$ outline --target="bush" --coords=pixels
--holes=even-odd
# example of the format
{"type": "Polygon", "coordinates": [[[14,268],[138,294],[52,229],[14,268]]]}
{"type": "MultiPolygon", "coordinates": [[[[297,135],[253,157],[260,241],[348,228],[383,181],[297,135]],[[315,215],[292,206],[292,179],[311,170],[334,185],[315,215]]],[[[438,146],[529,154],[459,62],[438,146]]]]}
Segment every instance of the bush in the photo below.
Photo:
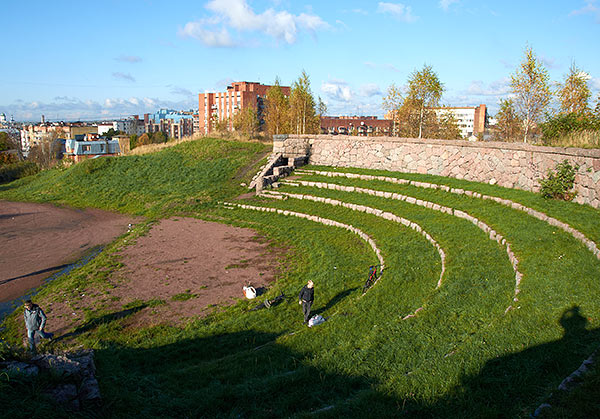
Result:
{"type": "Polygon", "coordinates": [[[576,173],[580,166],[573,166],[566,160],[565,160],[556,166],[555,171],[548,170],[547,177],[546,179],[540,179],[540,185],[541,187],[540,192],[543,197],[547,199],[558,199],[568,201],[573,200],[578,192],[572,191],[574,184],[576,173]]]}
{"type": "Polygon", "coordinates": [[[39,172],[39,168],[37,164],[32,162],[17,162],[0,167],[0,183],[4,183],[11,182],[20,178],[28,176],[33,175],[39,172]]]}
{"type": "Polygon", "coordinates": [[[549,117],[547,121],[540,125],[543,137],[542,140],[544,145],[555,145],[562,139],[579,133],[588,132],[596,132],[600,131],[600,119],[584,113],[570,113],[568,114],[560,114],[553,117],[549,117]]]}

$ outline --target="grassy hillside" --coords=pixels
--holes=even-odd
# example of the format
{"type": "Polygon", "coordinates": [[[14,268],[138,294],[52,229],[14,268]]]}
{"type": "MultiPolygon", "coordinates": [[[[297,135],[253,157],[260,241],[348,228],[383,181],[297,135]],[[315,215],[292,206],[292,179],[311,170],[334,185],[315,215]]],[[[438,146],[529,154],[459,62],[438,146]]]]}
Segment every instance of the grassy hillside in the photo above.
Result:
{"type": "Polygon", "coordinates": [[[0,185],[0,199],[11,200],[24,200],[38,202],[49,202],[77,207],[92,207],[137,215],[162,216],[177,209],[209,205],[220,199],[233,196],[244,189],[239,186],[242,181],[248,182],[259,166],[257,162],[271,150],[268,146],[258,143],[228,141],[212,139],[183,143],[156,153],[138,156],[111,157],[88,160],[68,168],[61,168],[44,171],[37,175],[4,185],[0,185]]]}
{"type": "MultiPolygon", "coordinates": [[[[355,226],[375,240],[387,267],[377,284],[363,295],[362,288],[369,266],[378,262],[374,252],[363,240],[349,231],[282,214],[216,205],[242,192],[240,175],[265,149],[255,144],[210,141],[186,144],[153,155],[96,160],[65,170],[47,172],[0,188],[0,199],[23,199],[89,206],[157,217],[179,213],[257,229],[279,246],[292,249],[283,261],[286,267],[266,297],[273,297],[283,292],[290,298],[270,310],[249,311],[257,302],[245,301],[179,327],[158,326],[133,330],[124,328],[126,319],[101,310],[90,312],[86,323],[74,331],[74,343],[94,348],[104,405],[92,414],[102,417],[361,417],[528,417],[541,403],[556,395],[556,386],[600,345],[600,261],[578,240],[567,232],[515,209],[488,200],[383,181],[335,178],[305,172],[298,179],[402,194],[467,213],[501,233],[519,261],[517,268],[523,274],[519,294],[515,298],[515,273],[505,249],[477,225],[453,215],[400,200],[285,182],[277,192],[326,198],[378,209],[414,221],[439,244],[446,255],[441,287],[437,286],[443,264],[437,251],[421,233],[389,219],[337,205],[286,196],[281,201],[258,196],[243,202],[251,205],[315,215],[355,226]],[[314,310],[329,321],[312,329],[303,326],[296,294],[309,278],[317,284],[314,310]]],[[[513,200],[571,225],[591,240],[600,243],[600,212],[588,206],[543,200],[531,193],[441,177],[345,169],[349,172],[397,177],[448,185],[513,200]]],[[[39,391],[54,377],[41,377],[33,382],[0,379],[0,401],[12,416],[69,416],[56,408],[39,391]]],[[[107,274],[120,263],[115,255],[127,236],[110,245],[93,262],[45,288],[40,295],[42,303],[81,287],[102,287],[107,274]]],[[[593,395],[597,374],[586,386],[592,390],[562,398],[555,416],[588,417],[600,415],[600,403],[593,395]]],[[[17,315],[7,321],[2,337],[15,344],[21,319],[17,315]]],[[[123,310],[138,310],[155,302],[141,301],[123,310]]],[[[146,227],[142,226],[131,235],[144,234],[146,227]]]]}

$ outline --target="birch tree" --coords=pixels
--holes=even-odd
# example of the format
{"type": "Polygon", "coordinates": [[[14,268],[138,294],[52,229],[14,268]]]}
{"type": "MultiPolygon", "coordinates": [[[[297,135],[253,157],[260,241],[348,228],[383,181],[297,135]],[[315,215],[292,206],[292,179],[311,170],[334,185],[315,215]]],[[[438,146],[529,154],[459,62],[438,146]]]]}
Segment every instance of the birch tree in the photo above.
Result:
{"type": "Polygon", "coordinates": [[[405,102],[408,106],[418,111],[419,130],[418,138],[422,138],[423,132],[424,124],[428,117],[427,112],[433,112],[430,108],[438,106],[443,93],[444,87],[437,75],[433,70],[431,66],[424,65],[423,69],[419,71],[414,71],[410,76],[408,82],[408,93],[405,102]]]}
{"type": "Polygon", "coordinates": [[[588,84],[590,77],[587,73],[578,68],[574,62],[570,66],[569,72],[565,77],[564,82],[559,85],[559,89],[557,93],[560,103],[561,112],[566,113],[583,113],[589,110],[589,101],[591,97],[591,91],[588,84]]]}
{"type": "Polygon", "coordinates": [[[533,130],[541,120],[543,114],[551,99],[548,73],[541,61],[537,59],[535,54],[531,48],[527,47],[525,51],[525,56],[515,74],[511,75],[511,86],[514,97],[514,103],[517,114],[523,122],[523,140],[526,144],[531,135],[533,130]]]}
{"type": "Polygon", "coordinates": [[[290,98],[290,108],[292,131],[297,134],[318,133],[320,124],[319,118],[316,113],[315,102],[310,86],[310,79],[304,70],[297,80],[293,83],[290,98]]]}
{"type": "Polygon", "coordinates": [[[424,65],[421,70],[412,72],[408,79],[404,96],[401,88],[391,85],[388,89],[388,94],[383,100],[384,107],[389,110],[394,120],[395,131],[401,136],[422,138],[437,133],[437,118],[433,108],[438,107],[444,90],[444,86],[431,66],[424,65]]]}
{"type": "Polygon", "coordinates": [[[267,133],[270,135],[289,133],[289,116],[290,118],[289,99],[284,94],[280,86],[280,81],[277,76],[273,85],[268,90],[266,94],[266,110],[265,121],[267,133]]]}
{"type": "Polygon", "coordinates": [[[514,105],[513,100],[509,99],[502,99],[500,102],[500,108],[498,114],[496,115],[497,123],[496,129],[494,133],[494,141],[515,141],[521,137],[523,124],[517,115],[514,105]]]}

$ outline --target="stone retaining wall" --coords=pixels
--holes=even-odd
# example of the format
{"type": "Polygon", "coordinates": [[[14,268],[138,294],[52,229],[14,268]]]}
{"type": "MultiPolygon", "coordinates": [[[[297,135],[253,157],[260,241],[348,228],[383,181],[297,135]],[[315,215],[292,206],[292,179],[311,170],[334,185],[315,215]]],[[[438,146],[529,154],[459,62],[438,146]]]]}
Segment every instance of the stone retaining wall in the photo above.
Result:
{"type": "Polygon", "coordinates": [[[596,208],[600,208],[600,150],[533,146],[525,144],[492,142],[474,142],[450,140],[414,139],[391,137],[365,137],[318,135],[274,136],[274,153],[282,153],[283,157],[291,158],[307,156],[310,164],[343,167],[353,167],[445,176],[537,192],[539,188],[539,179],[545,177],[548,169],[554,169],[558,163],[566,159],[572,164],[580,166],[576,179],[575,189],[578,194],[574,202],[589,204],[596,208]]]}

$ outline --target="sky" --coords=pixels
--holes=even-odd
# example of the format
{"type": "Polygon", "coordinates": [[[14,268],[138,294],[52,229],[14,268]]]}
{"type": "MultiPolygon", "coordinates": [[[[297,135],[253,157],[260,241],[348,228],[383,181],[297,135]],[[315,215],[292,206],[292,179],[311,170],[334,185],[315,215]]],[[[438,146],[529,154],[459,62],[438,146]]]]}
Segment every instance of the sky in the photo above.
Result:
{"type": "Polygon", "coordinates": [[[43,114],[48,121],[108,119],[153,112],[163,107],[180,110],[198,109],[198,93],[223,91],[231,81],[253,81],[271,85],[277,76],[283,85],[291,85],[304,70],[309,75],[313,94],[327,103],[329,115],[384,115],[382,99],[391,83],[404,87],[411,73],[430,64],[444,85],[443,105],[457,106],[487,105],[492,115],[498,110],[498,101],[510,94],[509,80],[523,58],[525,47],[530,46],[545,66],[553,83],[563,80],[573,62],[590,76],[594,106],[600,90],[600,0],[539,1],[535,0],[504,1],[470,0],[337,1],[235,0],[192,0],[36,1],[4,1],[0,6],[3,19],[0,53],[0,112],[19,121],[39,121],[43,114]]]}

